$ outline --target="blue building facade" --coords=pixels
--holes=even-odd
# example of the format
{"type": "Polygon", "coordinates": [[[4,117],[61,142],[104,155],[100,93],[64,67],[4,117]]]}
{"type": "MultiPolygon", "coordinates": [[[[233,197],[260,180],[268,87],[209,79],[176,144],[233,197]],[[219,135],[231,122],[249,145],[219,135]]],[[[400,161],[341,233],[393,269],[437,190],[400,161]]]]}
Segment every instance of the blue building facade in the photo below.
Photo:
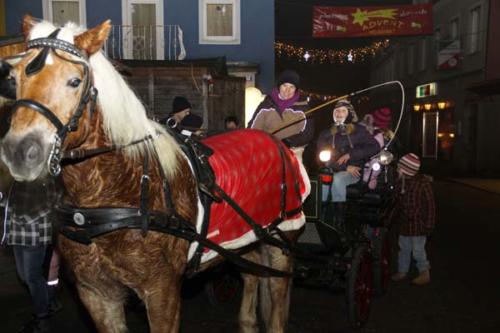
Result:
{"type": "MultiPolygon", "coordinates": [[[[182,29],[186,59],[195,59],[221,57],[226,57],[227,62],[240,62],[258,64],[259,71],[255,78],[255,85],[263,91],[268,92],[274,84],[274,1],[266,0],[145,0],[138,1],[130,0],[71,0],[74,4],[72,11],[80,5],[80,12],[81,24],[92,27],[110,18],[114,25],[127,25],[127,15],[133,15],[134,9],[126,11],[135,5],[148,4],[155,5],[157,11],[155,24],[168,25],[176,25],[182,29]],[[219,17],[231,14],[231,18],[235,23],[228,29],[237,35],[236,40],[221,42],[203,40],[201,27],[203,18],[204,8],[211,11],[211,18],[217,21],[219,17]],[[230,13],[229,10],[235,8],[239,10],[230,13]]],[[[5,0],[5,22],[7,34],[12,35],[21,33],[21,24],[23,15],[29,14],[35,17],[56,21],[55,15],[72,10],[62,5],[55,0],[5,0]]],[[[215,31],[220,31],[219,22],[211,22],[216,24],[215,31]]],[[[164,29],[164,38],[168,38],[169,32],[164,29]]],[[[169,50],[160,50],[166,54],[169,50]]]]}

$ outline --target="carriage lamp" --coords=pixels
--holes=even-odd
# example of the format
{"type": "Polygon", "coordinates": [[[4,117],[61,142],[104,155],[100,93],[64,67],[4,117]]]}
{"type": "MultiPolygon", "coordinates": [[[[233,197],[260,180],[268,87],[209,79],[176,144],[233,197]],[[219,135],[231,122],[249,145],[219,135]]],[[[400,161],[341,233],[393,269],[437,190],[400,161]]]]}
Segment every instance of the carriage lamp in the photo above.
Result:
{"type": "Polygon", "coordinates": [[[373,160],[370,164],[370,168],[374,171],[379,171],[381,169],[381,165],[378,160],[373,160]]]}
{"type": "Polygon", "coordinates": [[[319,158],[321,162],[326,162],[330,161],[330,160],[332,156],[332,151],[328,149],[326,149],[319,152],[319,158]]]}
{"type": "Polygon", "coordinates": [[[393,160],[394,157],[392,153],[384,149],[378,155],[379,160],[382,165],[386,165],[390,164],[393,160]]]}
{"type": "MultiPolygon", "coordinates": [[[[319,179],[320,177],[322,183],[328,185],[332,183],[333,181],[333,172],[331,168],[324,166],[326,167],[322,167],[319,171],[319,179]]],[[[324,163],[325,163],[331,160],[332,156],[332,151],[329,149],[325,149],[319,152],[319,160],[324,163]]]]}
{"type": "Polygon", "coordinates": [[[370,168],[374,171],[378,171],[381,169],[382,165],[386,165],[390,164],[393,160],[393,154],[385,149],[370,159],[370,168]]]}
{"type": "Polygon", "coordinates": [[[319,170],[319,177],[321,180],[322,184],[328,185],[332,184],[333,180],[333,172],[331,168],[327,167],[324,167],[319,170]]]}

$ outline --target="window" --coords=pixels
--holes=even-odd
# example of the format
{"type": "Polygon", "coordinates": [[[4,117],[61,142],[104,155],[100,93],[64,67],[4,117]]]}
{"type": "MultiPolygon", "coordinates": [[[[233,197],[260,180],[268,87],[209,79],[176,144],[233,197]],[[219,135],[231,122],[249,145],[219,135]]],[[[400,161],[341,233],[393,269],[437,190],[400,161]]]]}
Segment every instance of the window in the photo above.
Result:
{"type": "Polygon", "coordinates": [[[424,38],[419,41],[419,48],[418,65],[418,69],[419,71],[423,71],[426,69],[427,61],[427,40],[424,38]]]}
{"type": "Polygon", "coordinates": [[[163,60],[165,55],[164,48],[165,43],[164,36],[163,0],[122,0],[122,18],[123,26],[113,30],[113,35],[117,34],[122,37],[123,42],[124,56],[125,59],[155,60],[163,60]]]}
{"type": "Polygon", "coordinates": [[[199,44],[240,44],[240,0],[199,0],[199,44]]]}
{"type": "Polygon", "coordinates": [[[479,46],[480,38],[480,12],[481,8],[482,7],[478,6],[470,10],[470,16],[469,14],[470,19],[469,42],[469,53],[474,53],[479,51],[480,45],[479,46]]]}
{"type": "Polygon", "coordinates": [[[52,22],[57,25],[62,25],[69,21],[75,22],[80,25],[86,25],[86,19],[85,0],[43,0],[43,11],[44,19],[48,20],[52,22]]]}
{"type": "Polygon", "coordinates": [[[399,71],[399,76],[404,77],[406,74],[406,56],[407,56],[405,51],[406,50],[402,49],[399,54],[399,68],[398,73],[399,71]]]}
{"type": "Polygon", "coordinates": [[[415,59],[415,45],[413,44],[411,44],[408,49],[408,54],[407,52],[408,60],[407,72],[410,76],[411,75],[414,73],[415,59]]]}
{"type": "Polygon", "coordinates": [[[459,39],[459,18],[457,17],[450,20],[449,33],[450,40],[453,41],[459,39]]]}

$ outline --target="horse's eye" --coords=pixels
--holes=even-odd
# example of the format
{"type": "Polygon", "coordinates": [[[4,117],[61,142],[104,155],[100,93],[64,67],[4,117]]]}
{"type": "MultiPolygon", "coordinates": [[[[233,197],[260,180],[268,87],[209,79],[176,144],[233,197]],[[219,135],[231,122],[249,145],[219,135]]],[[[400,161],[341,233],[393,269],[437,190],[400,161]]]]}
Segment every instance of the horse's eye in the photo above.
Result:
{"type": "Polygon", "coordinates": [[[67,84],[68,84],[68,86],[75,88],[79,86],[81,82],[81,80],[77,78],[73,78],[69,80],[67,84]]]}

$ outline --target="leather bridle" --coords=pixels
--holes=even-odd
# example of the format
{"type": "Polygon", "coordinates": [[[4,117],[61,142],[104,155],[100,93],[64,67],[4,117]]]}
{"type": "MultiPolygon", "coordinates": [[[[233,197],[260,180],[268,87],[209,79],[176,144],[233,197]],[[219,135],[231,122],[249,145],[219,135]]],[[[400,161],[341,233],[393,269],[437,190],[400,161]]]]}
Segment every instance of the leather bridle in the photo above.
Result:
{"type": "Polygon", "coordinates": [[[38,38],[27,42],[27,49],[42,48],[41,52],[25,67],[25,74],[28,76],[36,74],[42,69],[45,64],[47,56],[51,50],[59,58],[77,65],[81,65],[84,71],[83,80],[83,89],[78,103],[73,114],[67,123],[63,124],[60,120],[49,108],[37,101],[30,99],[19,99],[12,105],[11,114],[14,114],[21,107],[25,107],[37,112],[44,116],[56,129],[55,139],[50,152],[48,160],[48,171],[53,176],[57,176],[61,171],[61,161],[63,157],[62,145],[68,133],[77,130],[79,121],[88,103],[91,102],[90,112],[92,113],[95,109],[98,91],[92,84],[90,77],[90,72],[87,60],[87,56],[70,43],[56,38],[60,29],[58,29],[45,38],[38,38]],[[63,51],[82,59],[81,61],[69,59],[58,54],[55,49],[63,51]]]}

